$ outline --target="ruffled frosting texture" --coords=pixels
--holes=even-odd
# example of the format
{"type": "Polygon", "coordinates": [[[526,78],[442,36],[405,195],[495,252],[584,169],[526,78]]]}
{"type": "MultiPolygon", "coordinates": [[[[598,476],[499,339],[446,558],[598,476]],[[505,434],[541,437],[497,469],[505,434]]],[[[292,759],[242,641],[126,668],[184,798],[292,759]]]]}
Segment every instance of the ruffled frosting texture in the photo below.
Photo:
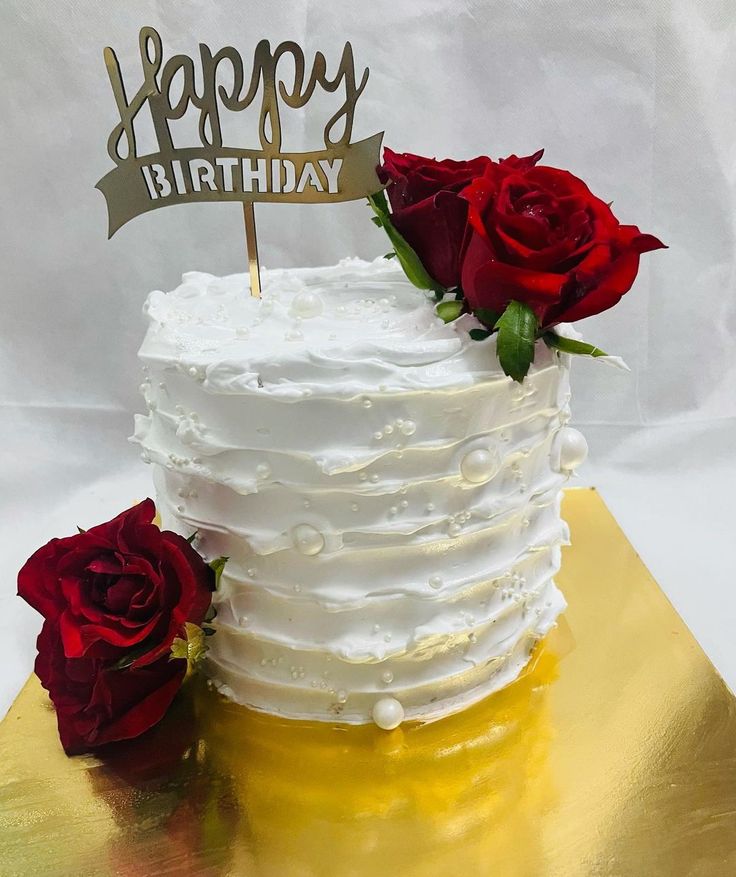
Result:
{"type": "Polygon", "coordinates": [[[560,461],[560,439],[569,416],[568,360],[539,342],[535,362],[523,385],[514,384],[498,366],[494,338],[474,342],[467,332],[477,324],[470,316],[446,325],[435,314],[432,300],[411,286],[393,262],[350,259],[328,268],[263,271],[263,299],[250,298],[246,274],[223,277],[188,272],[173,293],[152,292],[145,307],[151,324],[141,349],[148,414],[136,417],[135,437],[153,468],[162,525],[188,536],[196,532],[197,548],[209,557],[229,556],[216,598],[216,635],[209,640],[208,671],[225,695],[258,709],[297,718],[361,723],[370,721],[375,702],[388,696],[400,700],[407,718],[427,720],[462,708],[513,680],[566,604],[553,582],[568,533],[559,513],[561,488],[569,474],[560,461]]]}

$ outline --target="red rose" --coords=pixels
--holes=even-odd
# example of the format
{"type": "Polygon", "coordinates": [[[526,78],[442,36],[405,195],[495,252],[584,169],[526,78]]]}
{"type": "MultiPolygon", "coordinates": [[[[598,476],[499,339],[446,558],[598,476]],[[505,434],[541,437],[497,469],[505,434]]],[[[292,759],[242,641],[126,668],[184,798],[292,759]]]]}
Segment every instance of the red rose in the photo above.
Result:
{"type": "Polygon", "coordinates": [[[56,711],[59,734],[63,748],[68,755],[78,754],[110,742],[137,737],[162,718],[180,687],[186,673],[187,662],[181,659],[171,660],[165,656],[138,669],[114,669],[114,662],[93,658],[69,658],[65,654],[58,627],[47,619],[37,640],[38,654],[34,669],[42,684],[48,691],[56,711]]]}
{"type": "Polygon", "coordinates": [[[615,305],[631,287],[637,275],[640,254],[665,246],[656,237],[641,233],[636,226],[620,225],[609,206],[592,194],[585,183],[565,170],[535,165],[543,153],[525,158],[512,157],[487,166],[483,176],[472,181],[461,194],[469,204],[468,223],[470,228],[462,258],[461,285],[471,309],[486,308],[500,314],[512,299],[528,305],[535,313],[542,328],[594,315],[615,305]]]}
{"type": "Polygon", "coordinates": [[[214,580],[213,572],[184,537],[170,531],[162,531],[152,522],[155,512],[154,502],[148,499],[108,522],[66,538],[54,539],[33,554],[18,575],[18,593],[48,620],[59,626],[66,657],[117,659],[134,652],[133,668],[140,667],[168,654],[172,643],[187,620],[199,625],[210,604],[214,580]]]}
{"type": "Polygon", "coordinates": [[[468,204],[457,194],[474,179],[482,174],[492,160],[485,157],[478,157],[469,161],[437,160],[406,153],[398,154],[385,147],[384,162],[378,172],[381,180],[388,183],[386,191],[392,209],[391,220],[393,225],[415,251],[427,272],[438,283],[449,290],[460,285],[459,258],[467,225],[468,204]]]}
{"type": "Polygon", "coordinates": [[[173,640],[182,633],[186,622],[200,625],[209,609],[216,574],[182,536],[153,525],[154,503],[149,499],[104,524],[66,538],[52,540],[33,554],[18,575],[18,594],[46,618],[38,643],[37,673],[57,709],[60,736],[67,751],[77,751],[115,739],[137,735],[160,719],[184,676],[187,661],[168,661],[173,640]]]}

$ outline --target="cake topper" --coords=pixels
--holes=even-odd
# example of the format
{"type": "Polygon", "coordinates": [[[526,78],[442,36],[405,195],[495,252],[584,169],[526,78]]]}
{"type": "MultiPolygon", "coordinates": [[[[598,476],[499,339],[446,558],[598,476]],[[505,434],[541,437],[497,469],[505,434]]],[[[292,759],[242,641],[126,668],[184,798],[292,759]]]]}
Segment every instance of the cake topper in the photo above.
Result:
{"type": "Polygon", "coordinates": [[[200,43],[198,73],[193,59],[180,53],[164,61],[161,37],[153,27],[143,27],[138,35],[143,82],[129,101],[117,57],[112,48],[104,49],[104,58],[120,118],[108,138],[107,151],[116,166],[97,183],[107,202],[110,238],[123,224],[142,213],[174,204],[205,201],[240,201],[243,206],[252,295],[261,296],[254,208],[255,201],[327,203],[363,198],[383,188],[376,174],[383,132],[352,144],[351,139],[356,103],[367,83],[369,71],[366,67],[357,81],[351,43],[346,42],[335,76],[329,77],[325,56],[317,51],[307,78],[304,51],[294,42],[281,42],[273,51],[268,40],[261,40],[255,48],[249,82],[245,77],[243,59],[237,50],[228,46],[213,54],[208,46],[200,43]],[[341,89],[345,99],[323,128],[324,148],[302,153],[282,151],[281,108],[299,109],[307,104],[317,87],[331,94],[341,89]],[[238,112],[250,107],[260,96],[259,149],[223,146],[223,111],[238,112]],[[174,146],[170,122],[183,118],[191,106],[198,111],[199,146],[174,146]],[[147,104],[158,148],[156,152],[138,156],[135,125],[137,115],[147,104]],[[278,65],[283,58],[290,73],[282,73],[278,65]]]}

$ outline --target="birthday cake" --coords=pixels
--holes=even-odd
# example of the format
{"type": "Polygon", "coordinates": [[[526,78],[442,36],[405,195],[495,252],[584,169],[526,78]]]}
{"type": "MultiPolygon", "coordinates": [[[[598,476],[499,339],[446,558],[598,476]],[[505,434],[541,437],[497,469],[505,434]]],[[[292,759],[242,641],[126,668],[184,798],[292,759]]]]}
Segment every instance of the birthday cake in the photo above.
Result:
{"type": "Polygon", "coordinates": [[[139,40],[144,83],[129,103],[114,50],[105,49],[106,66],[121,118],[107,140],[114,167],[97,184],[107,203],[110,235],[138,214],[189,201],[242,201],[250,273],[220,277],[191,271],[171,293],[152,292],[145,306],[150,325],[140,352],[148,413],[137,417],[134,438],[153,467],[157,502],[147,499],[106,522],[48,542],[30,557],[18,575],[18,593],[44,617],[35,668],[55,707],[61,743],[69,755],[141,734],[162,719],[191,670],[203,668],[221,695],[263,712],[291,718],[395,728],[405,720],[428,721],[460,710],[515,680],[566,605],[554,581],[569,532],[560,515],[561,488],[588,453],[584,437],[569,425],[569,367],[572,354],[620,364],[566,325],[613,307],[635,282],[641,254],[664,246],[658,239],[618,220],[606,203],[568,171],[541,164],[542,153],[442,161],[380,148],[382,134],[351,142],[355,105],[367,82],[367,68],[357,79],[349,42],[334,79],[327,77],[324,55],[317,53],[307,82],[304,53],[295,43],[257,44],[250,87],[245,89],[243,59],[232,47],[213,55],[201,44],[203,94],[196,92],[191,59],[177,55],[165,61],[159,33],[143,27],[139,40]],[[365,198],[392,249],[372,262],[349,258],[332,267],[259,271],[254,201],[328,202],[365,198]],[[324,149],[283,153],[279,109],[303,107],[318,85],[329,95],[342,88],[345,101],[323,128],[324,149]],[[260,149],[225,147],[220,114],[244,111],[261,93],[260,149]],[[200,147],[176,148],[169,125],[191,106],[199,113],[200,147]],[[148,103],[159,151],[138,155],[135,118],[148,103]],[[220,62],[231,67],[232,84],[215,88],[220,62]],[[294,61],[290,87],[277,65],[284,54],[294,61]],[[179,70],[189,70],[176,101],[171,89],[179,70]]]}
{"type": "Polygon", "coordinates": [[[495,337],[475,342],[468,331],[481,326],[472,316],[445,324],[426,295],[413,287],[393,261],[348,259],[331,268],[263,271],[263,298],[250,298],[246,274],[222,278],[190,272],[173,293],[152,293],[145,308],[151,324],[140,352],[145,368],[143,390],[150,413],[137,419],[136,437],[152,464],[162,525],[186,536],[208,557],[229,557],[214,602],[217,612],[207,658],[208,671],[223,693],[244,704],[291,717],[362,723],[391,704],[397,715],[423,720],[458,710],[514,679],[566,604],[553,581],[568,530],[560,517],[560,488],[584,454],[584,439],[569,427],[569,356],[549,350],[542,342],[523,385],[505,376],[494,353],[495,337]]]}

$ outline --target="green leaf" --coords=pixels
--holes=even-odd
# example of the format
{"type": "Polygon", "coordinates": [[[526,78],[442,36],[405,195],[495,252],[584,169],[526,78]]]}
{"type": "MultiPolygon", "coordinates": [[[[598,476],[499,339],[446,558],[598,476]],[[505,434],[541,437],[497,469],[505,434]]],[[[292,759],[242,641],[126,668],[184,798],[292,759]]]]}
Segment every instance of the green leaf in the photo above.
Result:
{"type": "Polygon", "coordinates": [[[499,319],[500,314],[488,308],[478,308],[473,311],[475,317],[487,326],[494,328],[499,319]]]}
{"type": "Polygon", "coordinates": [[[582,341],[563,337],[552,331],[548,331],[543,334],[543,339],[548,346],[559,350],[566,353],[596,357],[606,356],[609,355],[597,347],[582,341]]]}
{"type": "Polygon", "coordinates": [[[538,324],[536,316],[528,305],[512,300],[494,326],[498,329],[497,351],[499,360],[504,372],[514,380],[521,383],[526,375],[534,358],[535,341],[538,324]]]}
{"type": "Polygon", "coordinates": [[[180,659],[188,659],[188,648],[187,641],[180,637],[175,637],[172,642],[169,660],[180,659]]]}
{"type": "Polygon", "coordinates": [[[383,228],[386,232],[404,272],[411,283],[420,289],[433,291],[437,294],[444,293],[444,288],[430,277],[417,254],[393,225],[384,191],[380,191],[368,197],[369,204],[376,215],[371,219],[376,225],[383,228]]]}
{"type": "Polygon", "coordinates": [[[204,622],[210,622],[214,620],[217,616],[217,612],[216,608],[214,604],[210,604],[204,617],[204,622]]]}
{"type": "Polygon", "coordinates": [[[224,556],[212,560],[209,564],[208,564],[215,574],[215,590],[218,588],[221,576],[224,568],[229,558],[224,556]]]}
{"type": "Polygon", "coordinates": [[[171,648],[170,660],[179,659],[186,659],[192,667],[196,666],[202,659],[209,648],[205,642],[206,636],[205,630],[190,622],[186,622],[184,626],[184,637],[175,637],[172,643],[171,648]]]}
{"type": "Polygon", "coordinates": [[[369,205],[371,205],[378,216],[387,215],[389,214],[389,208],[384,189],[380,189],[372,195],[368,196],[369,205]]]}
{"type": "Polygon", "coordinates": [[[390,260],[394,258],[396,258],[396,252],[394,251],[390,251],[383,256],[384,260],[390,260]]]}
{"type": "Polygon", "coordinates": [[[452,322],[458,318],[462,312],[463,308],[463,302],[458,300],[451,300],[447,301],[443,301],[437,304],[435,309],[438,316],[446,323],[452,322]]]}
{"type": "Polygon", "coordinates": [[[83,534],[87,531],[77,525],[77,528],[78,534],[83,534]]]}
{"type": "Polygon", "coordinates": [[[195,530],[186,540],[190,545],[193,543],[197,536],[198,532],[198,531],[195,530]]]}
{"type": "Polygon", "coordinates": [[[150,641],[146,641],[122,657],[109,667],[112,670],[123,670],[129,667],[140,657],[152,649],[152,644],[150,641]]]}
{"type": "Polygon", "coordinates": [[[469,334],[472,339],[478,341],[483,340],[487,338],[492,334],[490,330],[476,328],[470,330],[469,334]]]}

